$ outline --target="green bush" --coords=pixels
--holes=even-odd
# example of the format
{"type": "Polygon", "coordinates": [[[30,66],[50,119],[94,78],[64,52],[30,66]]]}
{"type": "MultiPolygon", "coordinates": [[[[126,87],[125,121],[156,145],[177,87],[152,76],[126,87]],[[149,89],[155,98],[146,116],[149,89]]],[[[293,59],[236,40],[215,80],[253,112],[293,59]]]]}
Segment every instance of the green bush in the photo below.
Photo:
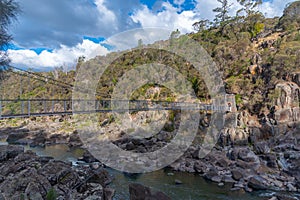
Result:
{"type": "Polygon", "coordinates": [[[236,105],[240,106],[240,104],[241,106],[243,102],[242,98],[242,95],[240,94],[236,94],[235,97],[236,105]]]}
{"type": "Polygon", "coordinates": [[[264,29],[265,25],[262,23],[257,23],[254,25],[251,35],[252,33],[252,37],[256,37],[257,35],[257,34],[261,33],[264,29]]]}
{"type": "Polygon", "coordinates": [[[47,192],[46,199],[47,200],[56,200],[57,196],[57,195],[56,191],[52,188],[47,192]]]}

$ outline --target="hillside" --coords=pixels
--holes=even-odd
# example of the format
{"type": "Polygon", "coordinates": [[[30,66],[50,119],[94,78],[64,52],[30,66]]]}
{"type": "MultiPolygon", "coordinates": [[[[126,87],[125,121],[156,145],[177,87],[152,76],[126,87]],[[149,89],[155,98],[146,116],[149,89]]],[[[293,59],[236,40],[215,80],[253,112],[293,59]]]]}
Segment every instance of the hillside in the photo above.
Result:
{"type": "MultiPolygon", "coordinates": [[[[281,18],[268,19],[258,13],[252,15],[245,18],[234,18],[220,26],[202,30],[196,33],[189,34],[189,36],[200,43],[209,53],[218,65],[220,70],[223,74],[223,80],[225,81],[227,93],[231,93],[236,95],[236,99],[240,110],[246,110],[255,115],[268,114],[280,92],[276,90],[276,84],[282,81],[296,81],[297,72],[299,72],[300,56],[299,52],[300,50],[299,14],[298,16],[299,2],[295,2],[287,8],[281,18]]],[[[149,49],[136,49],[122,56],[111,65],[99,82],[98,90],[99,98],[108,98],[110,95],[119,78],[127,71],[141,64],[151,63],[155,59],[160,56],[162,64],[170,65],[175,69],[187,76],[189,81],[191,81],[194,89],[198,97],[203,100],[208,98],[207,89],[200,75],[191,64],[187,63],[184,59],[170,55],[166,52],[159,52],[149,49]]],[[[12,75],[1,83],[3,89],[1,93],[5,98],[71,98],[71,89],[65,89],[58,86],[35,80],[29,80],[12,75]]],[[[54,72],[42,73],[44,75],[72,85],[77,72],[73,71],[65,73],[60,70],[55,70],[54,72]]],[[[152,86],[146,86],[135,93],[134,98],[142,98],[147,88],[152,86]]],[[[170,95],[170,91],[163,87],[160,97],[166,99],[170,95]]],[[[87,62],[92,65],[105,58],[101,57],[87,62]]],[[[77,68],[83,63],[79,62],[77,68]]]]}

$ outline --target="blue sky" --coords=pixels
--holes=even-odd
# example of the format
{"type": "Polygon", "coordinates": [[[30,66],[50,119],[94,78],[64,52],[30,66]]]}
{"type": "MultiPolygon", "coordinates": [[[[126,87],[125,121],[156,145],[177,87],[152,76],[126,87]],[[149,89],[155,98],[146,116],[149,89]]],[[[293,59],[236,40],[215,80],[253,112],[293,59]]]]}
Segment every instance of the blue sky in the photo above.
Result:
{"type": "MultiPolygon", "coordinates": [[[[140,28],[154,27],[172,30],[178,29],[183,33],[188,33],[193,31],[192,24],[201,19],[212,19],[214,16],[212,9],[220,5],[216,0],[161,0],[157,1],[149,0],[17,0],[20,4],[22,11],[17,22],[10,27],[14,40],[7,50],[10,56],[13,65],[39,69],[64,66],[70,67],[74,66],[78,57],[83,55],[89,58],[99,55],[105,55],[111,51],[111,47],[106,40],[116,34],[133,29],[140,28]]],[[[260,9],[264,13],[269,17],[281,16],[285,5],[294,0],[270,0],[264,2],[260,9]]],[[[233,15],[239,7],[236,0],[228,0],[233,3],[231,14],[233,15]]]]}

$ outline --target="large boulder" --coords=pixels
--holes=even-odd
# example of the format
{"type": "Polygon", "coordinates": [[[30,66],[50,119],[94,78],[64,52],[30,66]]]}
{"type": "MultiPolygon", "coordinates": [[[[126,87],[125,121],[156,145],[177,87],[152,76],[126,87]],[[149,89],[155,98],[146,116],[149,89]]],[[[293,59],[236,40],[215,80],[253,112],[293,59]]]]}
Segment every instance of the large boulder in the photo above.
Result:
{"type": "Polygon", "coordinates": [[[51,189],[51,185],[47,179],[47,178],[38,174],[36,169],[32,168],[30,168],[22,171],[14,176],[8,177],[0,186],[0,193],[2,192],[7,199],[13,199],[13,197],[17,195],[18,196],[23,193],[25,197],[26,196],[30,197],[30,199],[40,199],[37,197],[41,197],[45,198],[47,194],[47,192],[51,189]]]}
{"type": "Polygon", "coordinates": [[[85,151],[82,157],[83,158],[79,158],[80,161],[85,161],[83,162],[90,163],[99,162],[89,151],[85,151]]]}
{"type": "Polygon", "coordinates": [[[1,145],[0,148],[0,161],[8,160],[9,159],[14,158],[21,153],[25,152],[24,151],[24,147],[23,146],[7,145],[1,145]]]}
{"type": "Polygon", "coordinates": [[[171,200],[171,198],[164,194],[165,193],[154,191],[150,188],[142,185],[140,184],[133,183],[129,185],[130,200],[171,200]]]}
{"type": "Polygon", "coordinates": [[[251,177],[248,181],[248,186],[253,189],[258,190],[264,190],[268,189],[268,185],[266,180],[260,176],[255,176],[251,177]]]}
{"type": "Polygon", "coordinates": [[[257,154],[265,154],[270,153],[271,150],[269,146],[268,142],[264,141],[260,142],[254,142],[254,152],[257,154]]]}
{"type": "Polygon", "coordinates": [[[71,170],[70,170],[72,166],[71,165],[61,161],[57,161],[53,160],[51,161],[38,170],[38,173],[42,175],[47,178],[51,185],[60,184],[68,187],[72,187],[76,185],[81,182],[80,181],[78,175],[71,170]]]}
{"type": "Polygon", "coordinates": [[[243,146],[248,144],[248,140],[251,132],[251,128],[249,127],[257,127],[259,126],[257,118],[255,116],[251,116],[247,111],[244,111],[236,113],[230,115],[230,117],[228,113],[225,118],[230,118],[225,122],[227,123],[224,128],[221,132],[219,140],[219,144],[224,147],[225,146],[235,145],[243,146]]]}
{"type": "Polygon", "coordinates": [[[237,181],[238,181],[242,178],[244,177],[244,171],[241,169],[235,169],[231,171],[232,174],[232,178],[237,181]]]}
{"type": "Polygon", "coordinates": [[[290,82],[281,82],[283,83],[278,83],[275,90],[278,92],[279,96],[276,100],[275,103],[275,113],[274,111],[275,116],[275,120],[279,123],[300,122],[300,112],[299,105],[300,95],[300,91],[299,87],[296,83],[290,82]]]}
{"type": "Polygon", "coordinates": [[[110,188],[104,188],[103,193],[104,200],[112,200],[115,193],[115,190],[110,188]]]}
{"type": "Polygon", "coordinates": [[[15,144],[18,140],[25,138],[29,135],[29,130],[27,129],[20,129],[14,132],[9,133],[8,137],[7,138],[7,142],[11,144],[15,144]]]}

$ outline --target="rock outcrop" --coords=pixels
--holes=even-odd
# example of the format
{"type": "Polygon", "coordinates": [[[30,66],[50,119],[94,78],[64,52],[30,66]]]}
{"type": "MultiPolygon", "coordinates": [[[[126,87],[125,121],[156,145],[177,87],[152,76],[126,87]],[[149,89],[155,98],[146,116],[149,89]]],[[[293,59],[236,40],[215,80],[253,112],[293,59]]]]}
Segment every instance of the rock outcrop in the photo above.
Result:
{"type": "Polygon", "coordinates": [[[53,158],[45,157],[40,157],[30,151],[24,152],[24,148],[20,146],[8,146],[0,146],[0,196],[4,199],[87,199],[111,200],[114,194],[114,191],[106,186],[111,180],[107,172],[103,169],[96,170],[92,168],[82,166],[75,167],[68,163],[54,160],[53,158]]]}
{"type": "Polygon", "coordinates": [[[300,91],[299,87],[296,83],[290,82],[284,82],[276,85],[276,89],[280,96],[276,99],[275,104],[274,117],[276,121],[278,124],[295,122],[299,122],[300,120],[300,110],[299,106],[300,100],[300,91]]]}
{"type": "MultiPolygon", "coordinates": [[[[255,144],[248,143],[245,145],[234,145],[230,144],[226,146],[214,148],[211,153],[204,158],[200,159],[197,155],[200,147],[195,146],[190,148],[186,154],[170,166],[170,167],[177,171],[194,172],[201,174],[205,178],[214,182],[221,183],[233,183],[233,190],[242,189],[249,192],[256,190],[270,190],[279,191],[300,192],[300,178],[299,174],[300,160],[300,123],[297,128],[289,131],[285,133],[266,138],[261,137],[261,129],[257,129],[256,134],[260,136],[255,137],[255,144]]],[[[249,141],[253,140],[252,136],[248,136],[249,141]]]]}
{"type": "Polygon", "coordinates": [[[158,191],[154,191],[150,188],[142,185],[140,184],[133,183],[129,185],[130,200],[144,200],[148,199],[155,200],[172,200],[168,196],[163,193],[158,191]]]}

